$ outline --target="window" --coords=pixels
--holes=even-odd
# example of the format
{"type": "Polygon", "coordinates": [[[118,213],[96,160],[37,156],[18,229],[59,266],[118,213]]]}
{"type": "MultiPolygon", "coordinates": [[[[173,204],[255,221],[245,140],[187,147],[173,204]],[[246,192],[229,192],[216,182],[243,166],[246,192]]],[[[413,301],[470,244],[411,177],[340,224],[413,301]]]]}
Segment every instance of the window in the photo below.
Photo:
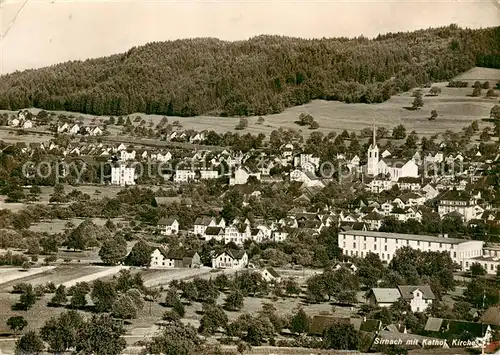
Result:
{"type": "Polygon", "coordinates": [[[374,241],[376,242],[377,241],[377,237],[374,237],[374,241]]]}
{"type": "Polygon", "coordinates": [[[364,235],[363,240],[366,241],[366,236],[365,237],[364,235]]]}
{"type": "Polygon", "coordinates": [[[354,241],[353,245],[353,249],[357,248],[356,247],[356,243],[354,241]]]}
{"type": "Polygon", "coordinates": [[[417,246],[420,246],[420,241],[417,241],[417,246]]]}
{"type": "Polygon", "coordinates": [[[453,255],[454,258],[456,258],[456,252],[454,252],[453,255]]]}
{"type": "Polygon", "coordinates": [[[374,250],[377,250],[377,245],[375,243],[374,248],[374,250]]]}
{"type": "Polygon", "coordinates": [[[383,238],[385,239],[385,243],[387,243],[387,238],[383,238]]]}
{"type": "Polygon", "coordinates": [[[364,250],[366,250],[366,244],[364,244],[363,247],[364,250]]]}
{"type": "Polygon", "coordinates": [[[407,245],[409,246],[410,245],[410,241],[408,239],[407,241],[407,245]]]}
{"type": "Polygon", "coordinates": [[[443,244],[441,243],[439,243],[439,248],[442,248],[443,244]]]}
{"type": "Polygon", "coordinates": [[[395,240],[396,246],[398,243],[398,239],[395,240]]]}
{"type": "Polygon", "coordinates": [[[387,245],[385,245],[384,250],[385,251],[387,251],[387,245]]]}

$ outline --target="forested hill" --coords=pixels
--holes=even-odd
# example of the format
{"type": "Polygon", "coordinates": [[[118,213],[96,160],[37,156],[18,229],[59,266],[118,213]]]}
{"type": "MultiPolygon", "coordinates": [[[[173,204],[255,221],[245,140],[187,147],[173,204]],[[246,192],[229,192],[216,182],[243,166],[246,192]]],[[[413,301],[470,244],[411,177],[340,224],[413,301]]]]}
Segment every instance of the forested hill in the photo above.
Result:
{"type": "Polygon", "coordinates": [[[431,82],[447,80],[475,66],[500,67],[500,27],[477,30],[461,29],[453,25],[449,27],[412,32],[382,35],[372,40],[364,38],[349,39],[341,38],[309,40],[276,36],[259,36],[246,41],[228,42],[212,39],[190,39],[156,43],[134,48],[125,53],[97,59],[69,62],[41,69],[18,72],[0,77],[0,108],[14,110],[29,107],[36,107],[48,110],[63,110],[102,115],[122,115],[139,112],[184,116],[205,114],[220,115],[261,115],[280,112],[287,107],[303,104],[313,99],[324,99],[351,102],[381,102],[398,92],[431,82]]]}

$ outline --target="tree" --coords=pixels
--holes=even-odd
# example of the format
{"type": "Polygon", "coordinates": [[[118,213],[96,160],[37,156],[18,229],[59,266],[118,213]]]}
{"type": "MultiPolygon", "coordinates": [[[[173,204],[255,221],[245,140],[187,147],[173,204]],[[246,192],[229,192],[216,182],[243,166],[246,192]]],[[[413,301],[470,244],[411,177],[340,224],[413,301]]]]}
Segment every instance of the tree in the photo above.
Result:
{"type": "Polygon", "coordinates": [[[431,112],[431,116],[430,116],[429,120],[436,120],[438,116],[438,114],[436,110],[432,110],[431,112]]]}
{"type": "Polygon", "coordinates": [[[74,286],[73,290],[72,295],[70,303],[72,308],[84,308],[87,304],[86,296],[90,291],[88,284],[84,283],[78,283],[74,286]]]}
{"type": "Polygon", "coordinates": [[[283,285],[285,290],[285,293],[290,296],[292,295],[296,295],[300,294],[301,290],[300,285],[294,279],[288,278],[283,281],[283,285]]]}
{"type": "Polygon", "coordinates": [[[238,130],[242,130],[248,127],[248,119],[246,118],[240,118],[238,125],[236,125],[235,129],[238,130]]]}
{"type": "Polygon", "coordinates": [[[490,127],[485,127],[481,133],[479,138],[482,142],[486,142],[490,141],[491,138],[490,133],[491,130],[490,127]]]}
{"type": "Polygon", "coordinates": [[[313,130],[318,129],[320,127],[318,123],[316,122],[318,121],[313,121],[310,125],[310,129],[313,130]]]}
{"type": "Polygon", "coordinates": [[[232,311],[237,311],[243,308],[243,295],[241,291],[239,290],[232,290],[234,291],[230,292],[226,298],[225,303],[224,305],[225,309],[232,311]]]}
{"type": "Polygon", "coordinates": [[[151,259],[152,247],[142,240],[139,240],[133,247],[128,256],[126,261],[127,265],[140,266],[149,266],[151,259]]]}
{"type": "Polygon", "coordinates": [[[95,280],[92,287],[91,297],[95,307],[95,310],[100,313],[107,312],[111,312],[113,305],[117,298],[117,293],[113,283],[100,280],[95,280]]]}
{"type": "Polygon", "coordinates": [[[35,304],[36,300],[36,296],[34,292],[33,288],[31,284],[29,284],[24,292],[20,295],[20,299],[19,304],[21,309],[26,310],[28,310],[35,304]]]}
{"type": "Polygon", "coordinates": [[[122,237],[116,236],[112,238],[105,241],[99,251],[99,255],[102,261],[107,264],[115,265],[125,260],[127,254],[126,241],[122,237]]]}
{"type": "Polygon", "coordinates": [[[482,86],[480,82],[478,81],[476,81],[473,86],[474,89],[473,90],[472,96],[476,97],[481,96],[481,92],[482,86]]]}
{"type": "Polygon", "coordinates": [[[434,86],[433,85],[429,91],[429,94],[433,96],[436,96],[440,94],[441,93],[441,89],[438,87],[434,86]]]}
{"type": "Polygon", "coordinates": [[[174,322],[168,326],[157,336],[153,337],[152,341],[146,344],[146,353],[151,354],[183,355],[198,354],[202,349],[202,342],[194,328],[190,325],[185,325],[179,322],[174,322]]]}
{"type": "Polygon", "coordinates": [[[412,103],[412,109],[416,110],[424,106],[423,100],[423,96],[421,90],[416,90],[413,94],[414,99],[412,103]]]}
{"type": "Polygon", "coordinates": [[[220,328],[226,328],[228,324],[228,318],[221,306],[215,305],[204,305],[203,316],[200,322],[199,332],[206,334],[214,334],[220,328]]]}
{"type": "Polygon", "coordinates": [[[9,328],[14,332],[14,336],[17,337],[17,333],[23,330],[28,324],[28,322],[21,316],[13,316],[8,319],[6,323],[9,328]]]}
{"type": "Polygon", "coordinates": [[[112,309],[112,313],[114,317],[124,319],[136,319],[138,311],[135,304],[133,299],[127,295],[123,295],[117,299],[113,304],[112,309]]]}
{"type": "Polygon", "coordinates": [[[183,317],[185,314],[185,309],[184,305],[179,298],[174,304],[172,309],[181,317],[183,317]]]}
{"type": "Polygon", "coordinates": [[[72,311],[64,312],[57,317],[50,318],[40,330],[40,335],[42,339],[48,343],[51,352],[64,352],[71,348],[73,348],[76,344],[77,335],[83,325],[84,321],[81,315],[77,311],[72,311]]]}
{"type": "Polygon", "coordinates": [[[402,139],[406,138],[406,128],[401,124],[400,124],[393,129],[392,135],[393,139],[402,139]]]}
{"type": "Polygon", "coordinates": [[[500,118],[500,105],[494,105],[492,109],[490,111],[490,119],[499,120],[500,118]]]}
{"type": "Polygon", "coordinates": [[[470,271],[472,276],[482,276],[486,274],[486,271],[483,266],[479,263],[475,262],[476,263],[472,263],[470,267],[470,271]]]}
{"type": "Polygon", "coordinates": [[[495,92],[495,90],[493,88],[491,88],[487,90],[486,97],[491,98],[500,96],[495,92]]]}
{"type": "Polygon", "coordinates": [[[20,339],[16,341],[15,346],[15,355],[25,355],[27,354],[32,355],[37,355],[44,351],[44,345],[42,340],[36,331],[29,331],[20,338],[20,339]]]}
{"type": "Polygon", "coordinates": [[[302,308],[294,315],[294,316],[291,321],[290,328],[291,331],[299,334],[308,333],[310,328],[311,320],[310,318],[302,308]]]}
{"type": "Polygon", "coordinates": [[[50,302],[50,304],[55,306],[59,306],[63,305],[67,303],[66,288],[64,285],[59,285],[55,292],[55,293],[50,302]]]}
{"type": "Polygon", "coordinates": [[[351,350],[357,350],[359,342],[359,335],[358,333],[351,324],[347,324],[339,322],[335,323],[326,330],[323,335],[323,347],[326,349],[351,350]]]}
{"type": "Polygon", "coordinates": [[[78,335],[75,348],[78,353],[84,354],[107,355],[119,355],[126,348],[126,341],[121,336],[126,332],[120,324],[116,322],[108,315],[97,315],[86,321],[78,335]]]}

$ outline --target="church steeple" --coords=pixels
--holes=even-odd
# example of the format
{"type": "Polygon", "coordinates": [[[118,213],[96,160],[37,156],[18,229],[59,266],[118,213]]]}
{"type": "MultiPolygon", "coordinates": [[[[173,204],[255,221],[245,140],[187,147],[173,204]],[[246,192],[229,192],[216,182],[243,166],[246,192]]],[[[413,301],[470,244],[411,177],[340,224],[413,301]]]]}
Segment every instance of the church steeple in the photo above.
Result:
{"type": "Polygon", "coordinates": [[[373,122],[373,132],[372,143],[369,147],[367,156],[368,156],[367,168],[366,170],[367,174],[373,176],[377,176],[378,174],[379,151],[379,150],[376,144],[376,129],[374,119],[373,122]]]}
{"type": "Polygon", "coordinates": [[[373,129],[372,127],[373,135],[372,146],[375,147],[376,147],[376,133],[375,122],[373,119],[373,129]]]}

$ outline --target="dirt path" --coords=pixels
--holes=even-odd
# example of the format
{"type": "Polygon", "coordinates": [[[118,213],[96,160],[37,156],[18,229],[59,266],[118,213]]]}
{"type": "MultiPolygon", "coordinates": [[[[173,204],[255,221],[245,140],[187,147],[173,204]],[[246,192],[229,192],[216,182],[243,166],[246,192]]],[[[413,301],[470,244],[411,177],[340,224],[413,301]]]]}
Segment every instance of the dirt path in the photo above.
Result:
{"type": "Polygon", "coordinates": [[[20,279],[25,278],[51,270],[55,268],[55,266],[43,266],[45,267],[36,268],[25,271],[21,271],[20,269],[0,269],[0,284],[8,283],[9,282],[20,279]]]}

